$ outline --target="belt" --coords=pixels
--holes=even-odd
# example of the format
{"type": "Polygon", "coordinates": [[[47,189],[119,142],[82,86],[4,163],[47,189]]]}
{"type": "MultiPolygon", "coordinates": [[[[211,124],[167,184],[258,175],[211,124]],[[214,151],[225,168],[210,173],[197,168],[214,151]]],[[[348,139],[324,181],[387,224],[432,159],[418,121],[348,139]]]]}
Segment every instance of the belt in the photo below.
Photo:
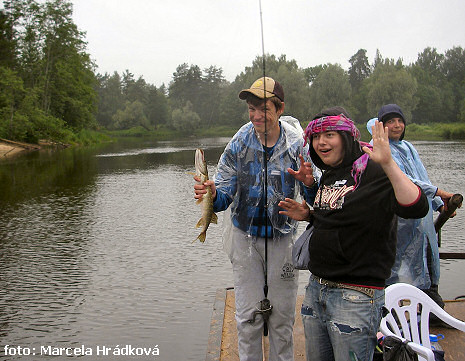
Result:
{"type": "Polygon", "coordinates": [[[315,276],[312,273],[311,278],[317,282],[321,285],[324,285],[333,288],[338,288],[354,290],[362,293],[368,296],[369,297],[373,298],[375,293],[375,289],[373,288],[354,285],[350,285],[348,284],[331,281],[315,276]]]}

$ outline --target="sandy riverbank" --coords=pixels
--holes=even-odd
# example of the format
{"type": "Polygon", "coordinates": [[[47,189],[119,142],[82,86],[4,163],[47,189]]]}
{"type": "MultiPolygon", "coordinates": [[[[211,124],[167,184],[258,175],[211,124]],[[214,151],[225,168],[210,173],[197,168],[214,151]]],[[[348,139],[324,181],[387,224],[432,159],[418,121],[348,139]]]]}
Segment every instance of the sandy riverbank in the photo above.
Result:
{"type": "Polygon", "coordinates": [[[13,157],[23,152],[28,151],[32,151],[42,149],[39,145],[17,142],[5,139],[0,139],[0,159],[9,158],[13,157]]]}

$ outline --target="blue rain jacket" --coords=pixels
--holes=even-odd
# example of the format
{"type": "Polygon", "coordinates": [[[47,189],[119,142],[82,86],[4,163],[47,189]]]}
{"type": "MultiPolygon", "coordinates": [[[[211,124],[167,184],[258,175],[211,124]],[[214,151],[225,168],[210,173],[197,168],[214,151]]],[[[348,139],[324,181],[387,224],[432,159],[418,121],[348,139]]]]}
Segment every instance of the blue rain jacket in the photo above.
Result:
{"type": "Polygon", "coordinates": [[[434,226],[433,213],[433,209],[435,211],[443,205],[441,198],[436,195],[437,187],[431,184],[425,168],[421,161],[418,153],[411,143],[405,140],[399,141],[390,141],[391,153],[393,158],[403,172],[416,184],[421,187],[428,199],[429,205],[429,212],[424,218],[418,219],[408,219],[398,218],[397,245],[396,259],[392,271],[391,276],[387,282],[388,285],[398,282],[405,282],[422,289],[427,289],[431,286],[431,282],[437,285],[439,282],[440,271],[438,241],[434,226]],[[432,255],[431,276],[428,270],[427,263],[427,246],[428,242],[432,251],[432,255]]]}
{"type": "MultiPolygon", "coordinates": [[[[397,243],[396,259],[390,277],[386,282],[387,286],[398,282],[403,282],[411,284],[421,289],[429,289],[432,283],[438,285],[440,276],[440,265],[438,244],[437,237],[434,226],[433,211],[437,211],[444,204],[440,197],[436,196],[437,187],[432,184],[422,163],[418,153],[412,144],[405,140],[397,141],[390,140],[391,153],[393,158],[403,172],[416,184],[421,187],[427,197],[429,204],[429,212],[424,218],[418,219],[408,219],[398,218],[397,243]],[[427,262],[427,245],[430,245],[432,253],[431,275],[428,269],[427,262]]],[[[367,128],[371,135],[371,127],[378,118],[373,118],[368,121],[367,128]]]]}
{"type": "Polygon", "coordinates": [[[268,220],[268,231],[266,231],[265,224],[263,184],[264,180],[264,172],[263,147],[256,135],[254,128],[251,122],[244,125],[229,142],[219,161],[215,181],[217,192],[217,197],[214,202],[214,212],[226,210],[231,204],[231,220],[233,225],[253,236],[264,237],[266,233],[276,239],[281,234],[295,233],[297,228],[297,222],[286,216],[279,214],[278,203],[286,197],[296,199],[299,194],[303,196],[309,204],[312,204],[318,187],[307,188],[286,171],[289,167],[297,171],[300,166],[299,153],[308,161],[308,146],[303,146],[304,141],[302,132],[286,122],[280,121],[281,133],[267,164],[268,175],[267,180],[268,220]]]}

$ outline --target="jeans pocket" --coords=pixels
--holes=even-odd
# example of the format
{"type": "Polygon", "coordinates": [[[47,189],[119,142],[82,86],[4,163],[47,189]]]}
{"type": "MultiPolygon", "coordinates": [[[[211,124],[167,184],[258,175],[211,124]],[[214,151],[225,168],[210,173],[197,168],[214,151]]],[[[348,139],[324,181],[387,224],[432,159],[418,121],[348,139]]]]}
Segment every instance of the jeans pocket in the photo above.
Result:
{"type": "Polygon", "coordinates": [[[367,295],[362,292],[350,289],[342,289],[342,296],[343,300],[354,303],[358,303],[360,304],[367,303],[371,303],[373,302],[373,298],[367,295]]]}
{"type": "Polygon", "coordinates": [[[301,315],[304,316],[308,316],[313,317],[314,315],[313,309],[310,307],[306,305],[302,304],[301,309],[301,315]]]}

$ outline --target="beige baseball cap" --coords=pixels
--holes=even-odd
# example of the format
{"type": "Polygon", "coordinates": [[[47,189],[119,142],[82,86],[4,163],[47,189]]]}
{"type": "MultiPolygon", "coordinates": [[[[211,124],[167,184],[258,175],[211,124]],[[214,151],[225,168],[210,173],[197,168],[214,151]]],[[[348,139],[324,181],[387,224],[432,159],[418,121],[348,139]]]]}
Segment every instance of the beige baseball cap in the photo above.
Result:
{"type": "Polygon", "coordinates": [[[239,94],[239,98],[243,100],[247,99],[247,93],[250,93],[262,99],[266,98],[270,98],[274,96],[278,98],[282,101],[284,101],[284,92],[283,88],[280,83],[269,77],[261,77],[255,81],[249,89],[242,90],[239,94]]]}

